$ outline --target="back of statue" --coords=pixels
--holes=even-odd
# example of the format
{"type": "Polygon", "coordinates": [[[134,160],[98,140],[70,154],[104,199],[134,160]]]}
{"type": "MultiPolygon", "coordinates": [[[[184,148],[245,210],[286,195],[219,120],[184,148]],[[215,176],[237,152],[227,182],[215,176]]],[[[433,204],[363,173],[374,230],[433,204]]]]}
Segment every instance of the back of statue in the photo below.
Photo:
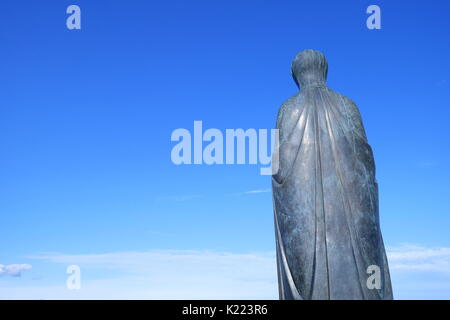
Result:
{"type": "Polygon", "coordinates": [[[380,229],[378,209],[378,187],[375,177],[375,166],[372,151],[368,143],[358,109],[352,101],[328,88],[325,83],[328,69],[324,54],[314,50],[304,50],[297,55],[292,64],[292,74],[301,91],[281,106],[277,120],[280,137],[279,150],[279,170],[272,180],[275,215],[279,288],[281,299],[392,299],[392,292],[386,255],[380,229]]]}

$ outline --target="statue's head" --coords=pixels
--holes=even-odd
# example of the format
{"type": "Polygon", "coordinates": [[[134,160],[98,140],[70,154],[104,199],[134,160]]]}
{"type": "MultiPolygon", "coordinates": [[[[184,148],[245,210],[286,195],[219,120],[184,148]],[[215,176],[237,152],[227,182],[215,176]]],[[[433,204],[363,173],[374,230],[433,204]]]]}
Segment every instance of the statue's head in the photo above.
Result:
{"type": "Polygon", "coordinates": [[[327,77],[328,65],[325,56],[320,52],[316,50],[308,49],[302,51],[296,55],[292,63],[292,75],[296,84],[300,87],[304,87],[310,85],[324,85],[327,77]]]}

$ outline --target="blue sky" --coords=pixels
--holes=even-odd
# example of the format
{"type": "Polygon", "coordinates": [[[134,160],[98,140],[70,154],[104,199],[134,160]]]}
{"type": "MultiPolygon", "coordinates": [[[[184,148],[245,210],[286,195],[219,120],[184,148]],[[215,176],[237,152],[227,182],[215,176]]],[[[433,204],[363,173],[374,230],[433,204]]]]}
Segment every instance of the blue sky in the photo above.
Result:
{"type": "Polygon", "coordinates": [[[323,51],[329,62],[328,86],[357,102],[375,156],[380,193],[380,214],[384,239],[390,253],[395,298],[450,298],[450,190],[450,145],[449,1],[170,1],[159,3],[148,1],[20,1],[3,0],[0,12],[0,226],[0,265],[29,264],[33,268],[13,277],[0,270],[0,298],[37,298],[118,297],[125,292],[131,297],[276,298],[273,218],[269,176],[260,176],[258,165],[174,165],[170,160],[172,130],[179,128],[192,129],[194,120],[202,120],[205,128],[273,128],[279,105],[298,91],[290,76],[290,60],[302,49],[311,48],[323,51]],[[65,290],[66,266],[75,263],[82,268],[83,288],[77,292],[65,290]],[[72,3],[81,7],[82,30],[66,29],[66,7],[72,3]],[[366,8],[372,3],[381,7],[381,30],[368,30],[366,8]],[[172,270],[174,264],[185,270],[175,277],[165,270],[172,270]],[[162,287],[149,278],[168,279],[162,287]],[[183,290],[177,289],[175,280],[186,282],[183,290]],[[255,266],[242,272],[241,265],[255,266]]]}

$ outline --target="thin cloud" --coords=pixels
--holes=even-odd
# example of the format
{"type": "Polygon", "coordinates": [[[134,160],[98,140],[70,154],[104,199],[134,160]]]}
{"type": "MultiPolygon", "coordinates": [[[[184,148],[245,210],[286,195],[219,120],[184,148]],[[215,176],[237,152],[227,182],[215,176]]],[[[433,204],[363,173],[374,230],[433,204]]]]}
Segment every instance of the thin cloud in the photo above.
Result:
{"type": "Polygon", "coordinates": [[[52,293],[46,292],[38,295],[39,289],[27,288],[28,292],[36,292],[36,298],[60,298],[70,295],[75,298],[84,299],[277,299],[277,286],[275,256],[275,252],[237,253],[221,252],[205,250],[152,250],[146,251],[117,252],[98,254],[73,254],[45,253],[31,256],[27,258],[43,260],[47,262],[65,265],[78,265],[83,275],[85,269],[101,275],[94,279],[82,279],[82,287],[77,294],[58,291],[52,293]],[[104,271],[104,278],[99,271],[104,271]]]}
{"type": "Polygon", "coordinates": [[[20,277],[23,271],[32,269],[32,266],[29,264],[14,264],[6,265],[0,264],[0,275],[6,275],[16,277],[20,277]]]}
{"type": "Polygon", "coordinates": [[[271,189],[258,189],[254,190],[250,190],[243,193],[244,194],[255,194],[266,193],[271,192],[271,189]]]}
{"type": "Polygon", "coordinates": [[[387,246],[387,252],[394,295],[395,299],[450,299],[450,247],[432,247],[420,245],[406,244],[397,246],[387,246]]]}
{"type": "MultiPolygon", "coordinates": [[[[205,250],[152,250],[150,251],[136,251],[82,254],[44,253],[26,257],[40,260],[44,263],[67,265],[75,264],[80,266],[82,274],[96,274],[95,278],[81,278],[82,289],[73,291],[65,289],[65,285],[60,283],[46,283],[46,285],[21,286],[17,284],[0,283],[0,298],[17,299],[278,299],[276,261],[275,252],[234,253],[205,250]]],[[[404,244],[397,246],[386,246],[393,285],[395,299],[450,299],[450,247],[430,247],[419,245],[404,244]]]]}
{"type": "Polygon", "coordinates": [[[421,161],[423,162],[418,162],[417,165],[418,167],[425,168],[433,167],[437,166],[437,163],[436,162],[428,161],[421,161]]]}
{"type": "Polygon", "coordinates": [[[387,253],[391,269],[423,271],[446,273],[450,275],[450,248],[446,247],[428,247],[417,245],[406,244],[396,247],[388,247],[388,253],[387,253]]]}

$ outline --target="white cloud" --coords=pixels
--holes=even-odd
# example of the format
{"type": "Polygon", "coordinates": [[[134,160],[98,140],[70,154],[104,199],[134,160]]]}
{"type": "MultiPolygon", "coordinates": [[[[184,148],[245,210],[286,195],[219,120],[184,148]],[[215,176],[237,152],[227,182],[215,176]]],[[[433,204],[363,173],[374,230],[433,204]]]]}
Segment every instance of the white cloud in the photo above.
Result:
{"type": "Polygon", "coordinates": [[[450,299],[450,247],[429,247],[418,245],[405,244],[399,246],[387,247],[387,252],[394,294],[395,299],[450,299]]]}
{"type": "Polygon", "coordinates": [[[425,168],[433,167],[437,166],[437,163],[432,161],[421,161],[423,162],[418,162],[417,165],[418,167],[425,168]]]}
{"type": "MultiPolygon", "coordinates": [[[[202,250],[153,250],[143,251],[114,252],[95,254],[75,254],[47,253],[31,256],[27,258],[41,260],[41,263],[63,266],[59,270],[64,270],[67,266],[75,264],[81,267],[81,290],[70,291],[65,288],[66,274],[62,271],[56,283],[45,279],[27,283],[0,283],[0,298],[19,299],[278,299],[278,292],[275,257],[275,252],[232,253],[202,250]]],[[[429,247],[417,245],[387,246],[387,251],[393,285],[395,299],[450,299],[450,247],[429,247]]]]}
{"type": "Polygon", "coordinates": [[[387,248],[389,261],[391,269],[424,271],[446,273],[450,274],[450,248],[446,247],[427,247],[416,245],[405,244],[400,246],[387,248]]]}
{"type": "Polygon", "coordinates": [[[52,299],[66,299],[70,298],[83,299],[274,299],[278,298],[277,287],[275,256],[274,252],[240,253],[231,253],[201,250],[152,250],[152,251],[118,252],[99,254],[68,254],[50,253],[31,256],[27,258],[43,260],[47,262],[61,264],[66,266],[76,264],[81,268],[81,291],[70,291],[63,288],[66,283],[45,288],[31,287],[21,290],[15,287],[3,291],[0,285],[0,298],[52,299]]]}
{"type": "Polygon", "coordinates": [[[28,264],[14,264],[6,265],[0,264],[0,275],[7,275],[15,277],[20,277],[22,272],[23,271],[32,269],[32,266],[28,264]]]}
{"type": "Polygon", "coordinates": [[[252,190],[244,192],[244,194],[253,194],[266,193],[271,192],[271,189],[255,189],[257,190],[252,190]]]}

